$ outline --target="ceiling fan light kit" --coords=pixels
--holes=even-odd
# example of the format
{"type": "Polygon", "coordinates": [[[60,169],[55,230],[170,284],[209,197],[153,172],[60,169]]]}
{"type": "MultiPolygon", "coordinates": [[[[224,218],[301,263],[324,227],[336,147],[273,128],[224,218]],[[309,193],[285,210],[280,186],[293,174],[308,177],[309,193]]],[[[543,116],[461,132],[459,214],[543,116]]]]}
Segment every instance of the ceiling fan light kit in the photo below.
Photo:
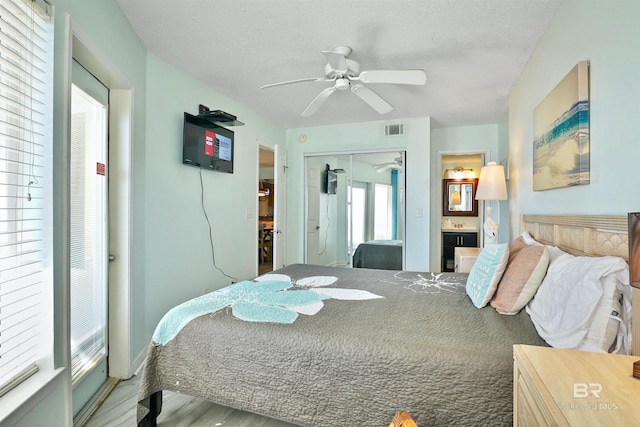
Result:
{"type": "Polygon", "coordinates": [[[374,70],[360,71],[360,65],[355,61],[347,58],[353,50],[348,46],[336,46],[333,51],[321,51],[327,61],[325,68],[325,76],[318,78],[305,78],[264,85],[261,89],[270,88],[283,85],[305,82],[334,82],[332,86],[321,91],[302,113],[302,116],[309,116],[315,113],[331,94],[338,90],[344,91],[349,89],[380,114],[385,114],[393,110],[393,106],[363,84],[375,83],[392,84],[425,85],[427,79],[424,70],[420,69],[388,70],[374,70]]]}

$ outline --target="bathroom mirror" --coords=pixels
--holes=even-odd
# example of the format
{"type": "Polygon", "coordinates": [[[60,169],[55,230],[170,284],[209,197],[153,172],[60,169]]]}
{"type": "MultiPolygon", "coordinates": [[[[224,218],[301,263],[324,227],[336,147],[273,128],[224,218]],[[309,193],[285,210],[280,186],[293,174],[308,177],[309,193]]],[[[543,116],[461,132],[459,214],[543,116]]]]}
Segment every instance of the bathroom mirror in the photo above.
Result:
{"type": "Polygon", "coordinates": [[[443,179],[443,216],[478,216],[478,202],[475,198],[478,179],[443,179]]]}

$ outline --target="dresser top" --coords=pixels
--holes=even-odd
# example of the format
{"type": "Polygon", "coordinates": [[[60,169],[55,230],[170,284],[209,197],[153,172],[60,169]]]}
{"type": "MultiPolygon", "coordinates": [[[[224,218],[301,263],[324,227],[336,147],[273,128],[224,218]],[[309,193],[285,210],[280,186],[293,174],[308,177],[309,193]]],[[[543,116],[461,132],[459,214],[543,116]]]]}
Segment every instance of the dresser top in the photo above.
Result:
{"type": "Polygon", "coordinates": [[[570,425],[582,425],[587,419],[595,425],[640,425],[640,380],[632,376],[634,362],[640,360],[640,356],[631,356],[521,345],[515,345],[513,354],[536,371],[530,375],[537,377],[570,425]]]}
{"type": "Polygon", "coordinates": [[[482,250],[482,248],[476,247],[456,247],[455,250],[456,254],[460,255],[462,257],[474,257],[479,255],[482,250]]]}

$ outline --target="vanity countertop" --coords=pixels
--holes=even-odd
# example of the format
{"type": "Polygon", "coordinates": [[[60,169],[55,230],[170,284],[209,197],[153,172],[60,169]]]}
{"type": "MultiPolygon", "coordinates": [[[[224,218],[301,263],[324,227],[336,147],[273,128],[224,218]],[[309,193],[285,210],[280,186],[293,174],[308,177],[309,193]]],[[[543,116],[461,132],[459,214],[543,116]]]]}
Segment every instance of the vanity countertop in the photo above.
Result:
{"type": "Polygon", "coordinates": [[[441,228],[442,232],[479,232],[478,228],[474,227],[443,227],[441,228]]]}

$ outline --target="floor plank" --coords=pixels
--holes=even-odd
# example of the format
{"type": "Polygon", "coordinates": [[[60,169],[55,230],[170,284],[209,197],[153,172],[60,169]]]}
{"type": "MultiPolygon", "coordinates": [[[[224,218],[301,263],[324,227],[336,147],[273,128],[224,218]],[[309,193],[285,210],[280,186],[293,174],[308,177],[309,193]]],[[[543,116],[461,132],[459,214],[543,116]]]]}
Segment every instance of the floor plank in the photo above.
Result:
{"type": "MultiPolygon", "coordinates": [[[[295,427],[295,425],[285,422],[219,405],[205,400],[171,392],[163,392],[163,408],[158,420],[158,427],[295,427]]],[[[89,427],[112,427],[116,425],[123,427],[136,427],[136,417],[137,395],[139,383],[139,377],[135,376],[129,380],[121,381],[84,426],[89,427]]]]}

